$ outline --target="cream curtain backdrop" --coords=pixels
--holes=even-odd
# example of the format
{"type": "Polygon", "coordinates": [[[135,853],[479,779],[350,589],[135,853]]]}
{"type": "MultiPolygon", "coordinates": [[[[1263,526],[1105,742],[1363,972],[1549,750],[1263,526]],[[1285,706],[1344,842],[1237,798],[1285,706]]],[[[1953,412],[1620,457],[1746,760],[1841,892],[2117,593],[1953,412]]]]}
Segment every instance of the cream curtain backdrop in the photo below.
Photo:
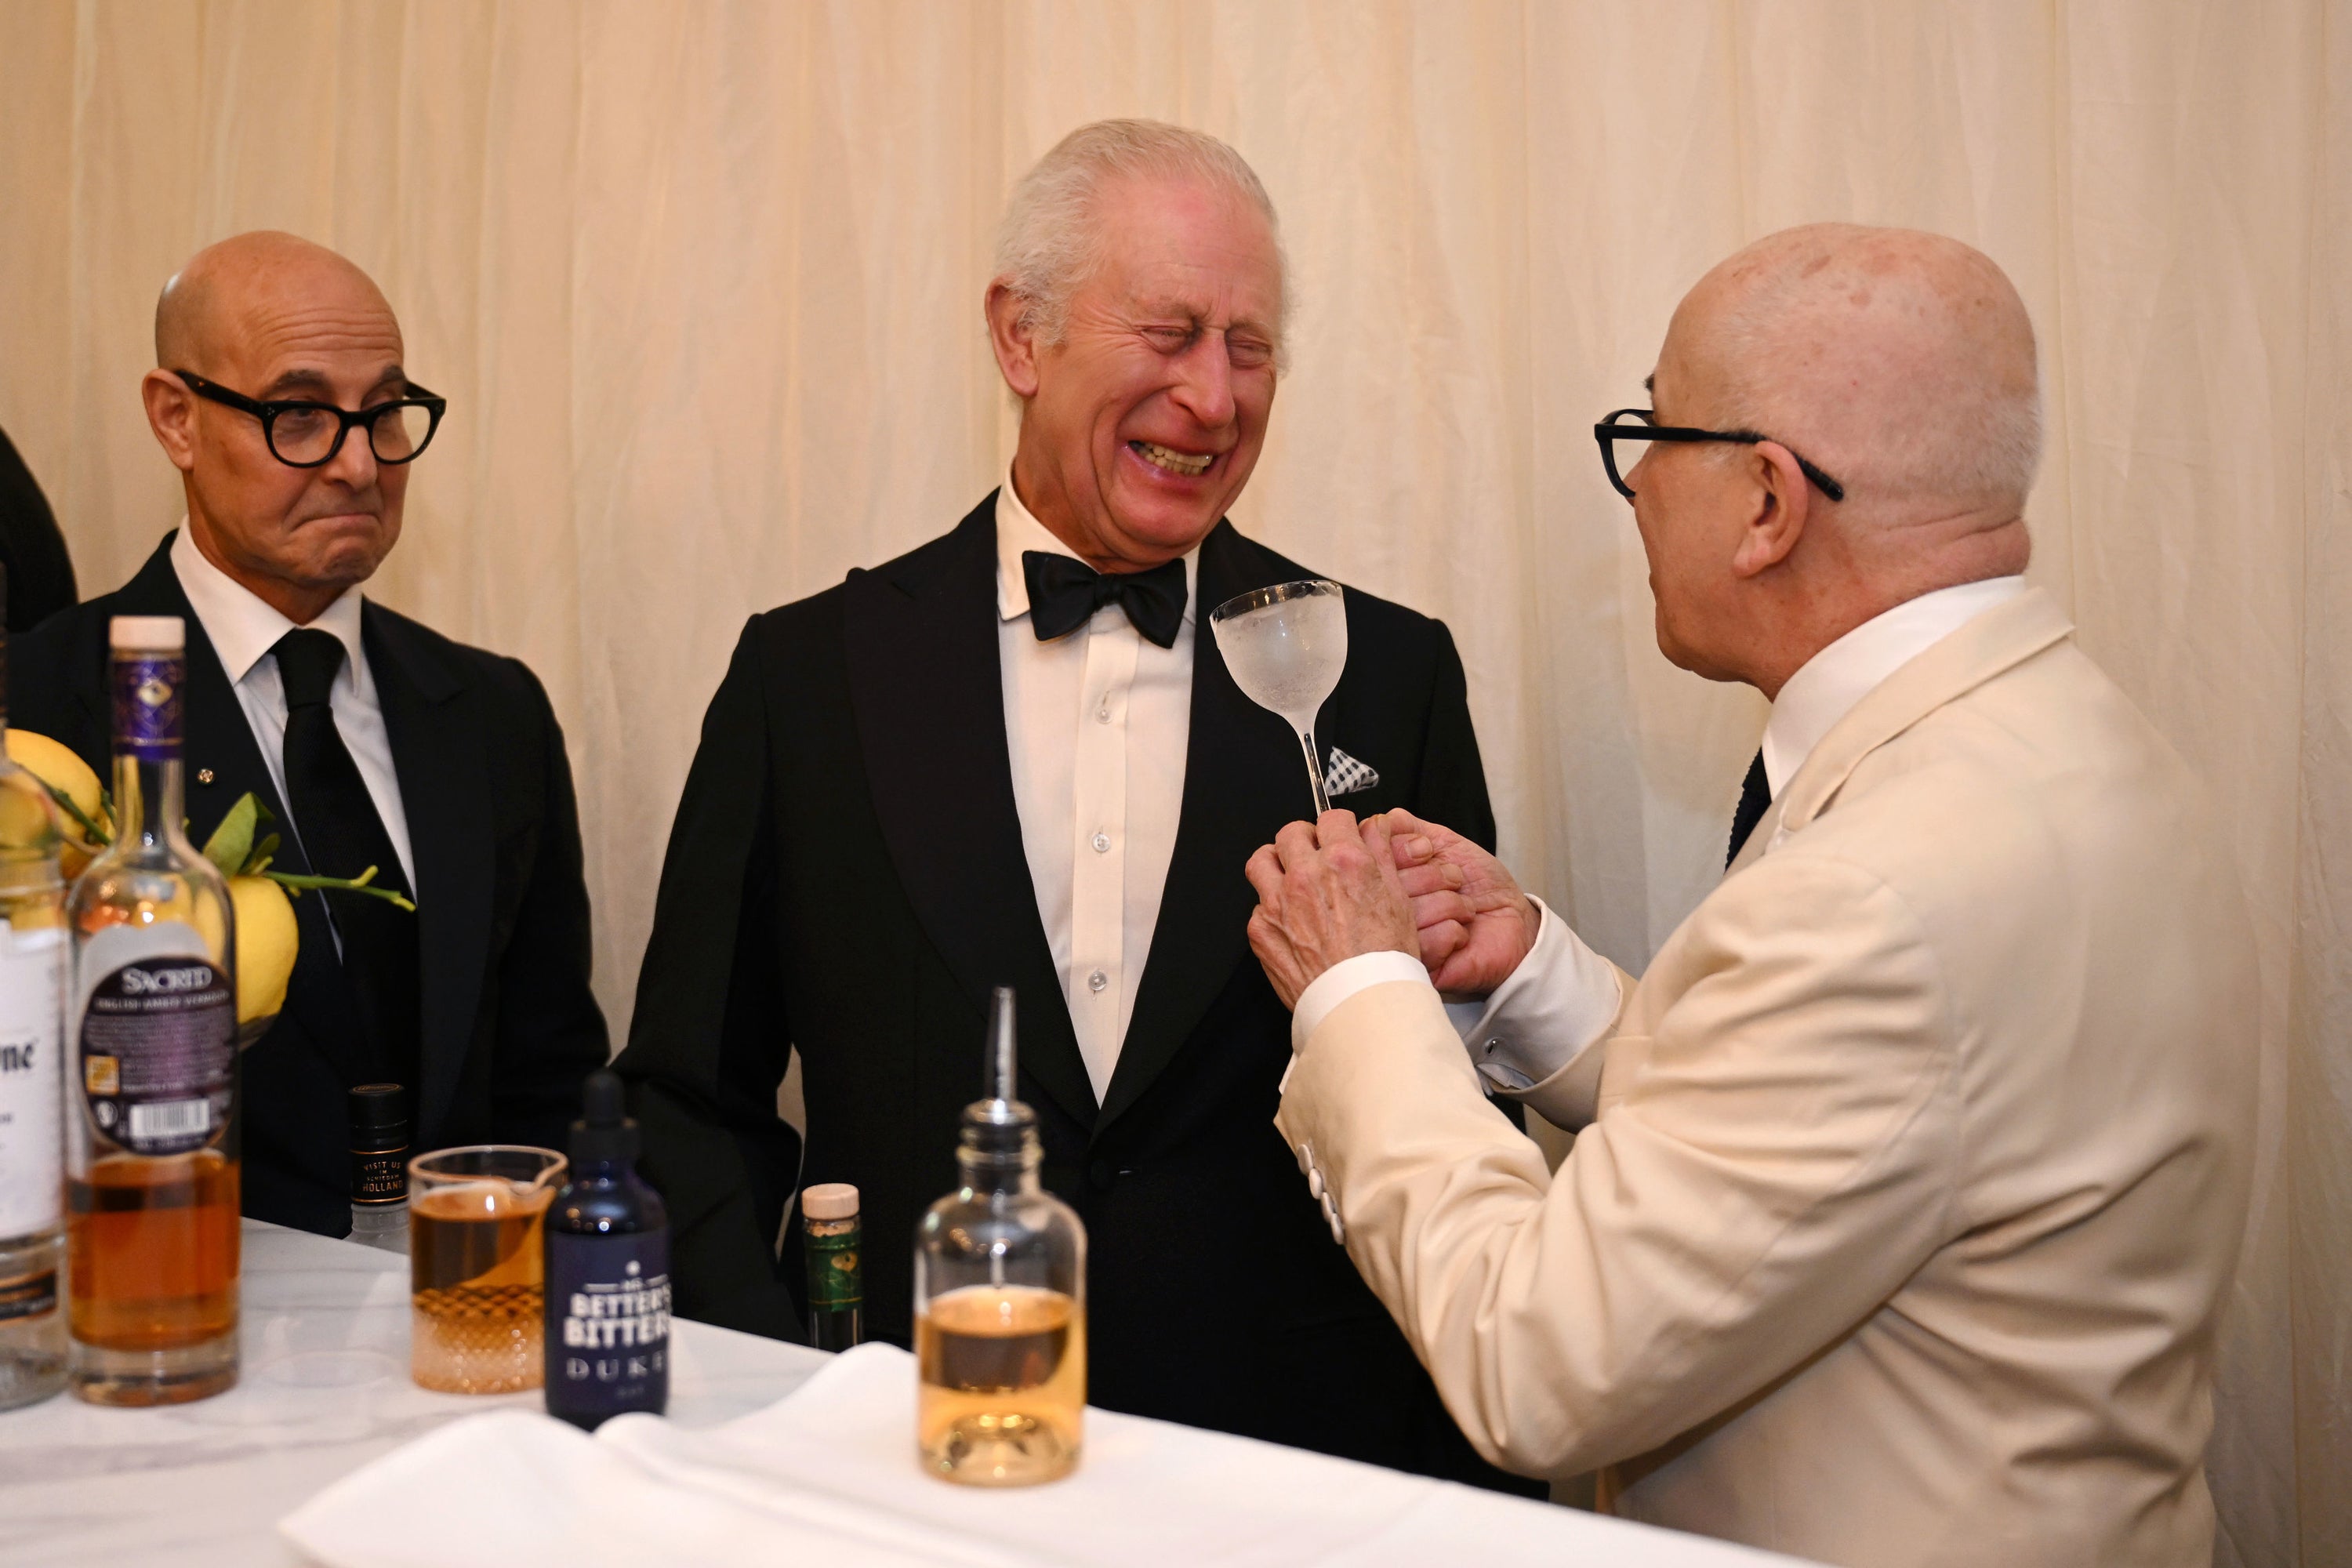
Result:
{"type": "Polygon", "coordinates": [[[2052,439],[2032,509],[2036,575],[2072,605],[2084,642],[2210,781],[2240,855],[2265,959],[2265,1005],[2238,1043],[2265,1105],[2257,1210],[2225,1358],[2214,1466],[2227,1563],[2351,1562],[2352,958],[2352,26],[2347,0],[1661,0],[1539,4],[843,3],[0,0],[0,417],[53,496],[89,593],[121,583],[179,511],[136,398],[155,289],[194,247],[243,228],[284,226],[341,248],[373,272],[402,314],[413,373],[450,397],[451,417],[415,478],[405,539],[371,592],[455,635],[524,658],[550,686],[578,770],[604,1001],[625,1028],[667,826],[707,701],[743,619],[942,531],[997,480],[1014,430],[980,325],[992,226],[1011,178],[1073,124],[1108,114],[1151,114],[1214,131],[1253,160],[1278,203],[1299,289],[1294,363],[1241,525],[1322,570],[1446,617],[1460,642],[1509,857],[1601,948],[1636,968],[1712,882],[1762,702],[1675,672],[1656,654],[1640,545],[1586,433],[1599,412],[1635,401],[1674,301],[1708,265],[1747,239],[1800,220],[1846,218],[1939,228],[1984,247],[2019,282],[2042,340],[2052,439]]]}

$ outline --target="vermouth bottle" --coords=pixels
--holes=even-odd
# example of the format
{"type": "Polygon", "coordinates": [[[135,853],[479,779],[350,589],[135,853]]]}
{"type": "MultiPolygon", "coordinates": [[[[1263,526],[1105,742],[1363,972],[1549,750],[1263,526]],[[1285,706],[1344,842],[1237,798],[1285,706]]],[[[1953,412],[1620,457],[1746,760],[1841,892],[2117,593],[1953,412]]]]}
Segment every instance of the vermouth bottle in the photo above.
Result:
{"type": "Polygon", "coordinates": [[[8,762],[5,750],[5,631],[0,626],[0,1410],[47,1398],[65,1385],[66,1336],[59,1286],[63,1250],[59,1101],[67,944],[59,861],[61,837],[55,809],[39,780],[8,762]]]}
{"type": "Polygon", "coordinates": [[[188,841],[183,827],[184,627],[180,617],[121,617],[111,620],[115,841],[78,880],[68,904],[75,953],[69,994],[66,1132],[70,1387],[97,1404],[146,1405],[203,1398],[236,1381],[239,1179],[232,906],[222,879],[188,841]]]}

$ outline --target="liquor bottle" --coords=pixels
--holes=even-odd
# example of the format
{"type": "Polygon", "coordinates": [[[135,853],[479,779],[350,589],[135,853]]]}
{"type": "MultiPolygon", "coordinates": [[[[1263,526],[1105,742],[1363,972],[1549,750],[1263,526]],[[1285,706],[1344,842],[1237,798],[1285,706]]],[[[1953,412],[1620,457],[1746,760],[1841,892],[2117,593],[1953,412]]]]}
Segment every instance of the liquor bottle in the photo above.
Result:
{"type": "Polygon", "coordinates": [[[1042,1155],[1035,1113],[1016,1098],[1013,992],[1000,986],[993,994],[988,1097],[965,1108],[958,1153],[962,1185],[930,1206],[919,1226],[915,1268],[916,1342],[919,1368],[918,1439],[920,1462],[933,1475],[973,1486],[1020,1486],[1066,1476],[1079,1461],[1086,1389],[1085,1234],[1076,1213],[1042,1189],[1038,1172],[1042,1155]]]}
{"type": "Polygon", "coordinates": [[[548,1413],[590,1431],[613,1415],[629,1412],[664,1413],[667,1395],[671,1294],[667,1211],[660,1196],[638,1176],[634,1165],[642,1145],[637,1123],[625,1115],[623,1084],[610,1069],[597,1069],[583,1085],[583,1118],[572,1125],[569,1150],[571,1180],[557,1195],[546,1223],[545,1395],[548,1413]]]}
{"type": "Polygon", "coordinates": [[[861,1229],[858,1190],[854,1184],[835,1183],[812,1185],[802,1192],[800,1205],[803,1221],[803,1250],[806,1260],[808,1316],[811,1346],[822,1351],[837,1352],[854,1347],[862,1339],[862,1303],[861,1229]]]}
{"type": "MultiPolygon", "coordinates": [[[[58,1284],[62,1259],[61,1049],[68,950],[59,859],[62,837],[55,808],[41,783],[6,760],[5,631],[0,625],[0,1410],[47,1399],[65,1385],[66,1332],[58,1284]]],[[[5,604],[5,575],[0,575],[0,604],[5,604]]]]}
{"type": "Polygon", "coordinates": [[[409,1130],[406,1090],[399,1084],[381,1083],[356,1086],[348,1092],[351,1173],[352,1241],[405,1255],[409,1251],[407,1176],[409,1130]]]}
{"type": "Polygon", "coordinates": [[[75,955],[69,995],[67,1129],[69,1386],[93,1404],[137,1405],[179,1403],[222,1392],[236,1381],[239,1177],[232,905],[223,880],[184,834],[182,725],[185,668],[181,618],[121,616],[110,623],[115,840],[78,879],[67,904],[75,955]]]}

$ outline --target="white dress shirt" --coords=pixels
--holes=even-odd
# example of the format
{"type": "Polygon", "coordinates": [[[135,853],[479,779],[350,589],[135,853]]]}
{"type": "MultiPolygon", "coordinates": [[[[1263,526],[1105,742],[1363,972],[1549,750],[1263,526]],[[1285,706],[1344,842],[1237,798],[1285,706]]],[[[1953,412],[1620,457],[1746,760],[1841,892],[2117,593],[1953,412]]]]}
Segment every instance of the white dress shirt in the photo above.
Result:
{"type": "MultiPolygon", "coordinates": [[[[279,828],[297,843],[300,842],[284,776],[283,749],[288,710],[273,647],[295,624],[206,559],[195,545],[184,518],[170,557],[180,584],[229,679],[287,815],[279,828]]],[[[411,842],[383,715],[362,637],[362,596],[356,588],[346,591],[309,625],[338,637],[347,653],[331,688],[330,704],[338,731],[351,753],[400,861],[413,897],[417,891],[411,842]]],[[[312,868],[325,875],[352,875],[362,868],[312,868]]]]}
{"type": "MultiPolygon", "coordinates": [[[[1538,900],[1538,929],[1529,952],[1511,975],[1484,1000],[1447,1004],[1447,1010],[1481,1074],[1498,1089],[1523,1090],[1569,1066],[1604,1035],[1617,1016],[1621,999],[1616,969],[1587,946],[1538,900]]],[[[2023,576],[2004,576],[1937,590],[1906,602],[1861,625],[1821,650],[1789,679],[1774,701],[1761,746],[1769,789],[1774,798],[1840,720],[1897,669],[1976,617],[2026,591],[2023,576]]],[[[1342,1003],[1372,984],[1429,978],[1419,959],[1399,952],[1360,954],[1333,966],[1303,992],[1294,1012],[1294,1049],[1342,1003]]]]}
{"type": "Polygon", "coordinates": [[[1034,635],[1022,555],[1029,550],[1075,557],[1020,501],[1008,471],[996,507],[1000,659],[1013,788],[1039,912],[1097,1102],[1107,1095],[1155,930],[1179,825],[1186,762],[1196,627],[1198,548],[1185,556],[1186,606],[1174,645],[1164,650],[1141,637],[1118,605],[1102,606],[1083,627],[1048,643],[1034,635]]]}

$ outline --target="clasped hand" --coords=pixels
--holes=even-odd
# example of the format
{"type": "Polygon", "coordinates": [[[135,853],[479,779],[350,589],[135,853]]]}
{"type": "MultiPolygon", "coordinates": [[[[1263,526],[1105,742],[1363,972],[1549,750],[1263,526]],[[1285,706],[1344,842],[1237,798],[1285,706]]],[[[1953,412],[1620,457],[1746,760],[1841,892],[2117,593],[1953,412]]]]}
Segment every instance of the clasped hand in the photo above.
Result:
{"type": "Polygon", "coordinates": [[[1313,824],[1294,822],[1252,857],[1245,870],[1261,900],[1247,927],[1251,944],[1285,1005],[1293,1007],[1308,984],[1339,962],[1367,952],[1393,950],[1419,957],[1439,990],[1450,995],[1483,996],[1516,969],[1532,944],[1538,925],[1535,909],[1500,862],[1478,845],[1442,826],[1426,823],[1399,809],[1359,822],[1350,812],[1334,809],[1313,824]]]}

